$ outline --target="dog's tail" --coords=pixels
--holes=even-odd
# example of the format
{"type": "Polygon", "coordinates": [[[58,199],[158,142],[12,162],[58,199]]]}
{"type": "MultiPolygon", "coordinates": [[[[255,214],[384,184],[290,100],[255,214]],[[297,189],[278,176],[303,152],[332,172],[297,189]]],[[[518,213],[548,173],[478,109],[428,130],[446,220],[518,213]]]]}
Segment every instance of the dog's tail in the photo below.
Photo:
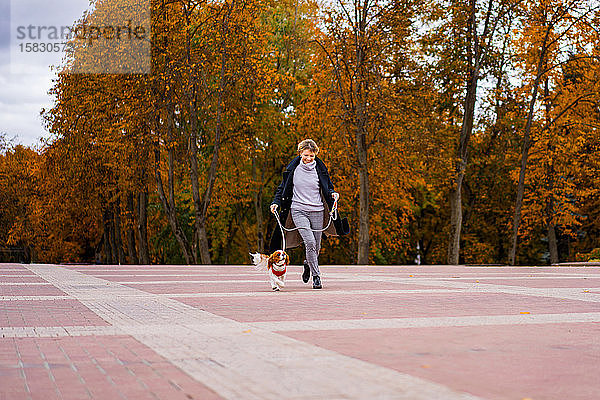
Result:
{"type": "Polygon", "coordinates": [[[265,271],[267,270],[268,261],[268,257],[262,254],[258,253],[249,253],[252,258],[252,262],[256,270],[260,270],[265,271]]]}

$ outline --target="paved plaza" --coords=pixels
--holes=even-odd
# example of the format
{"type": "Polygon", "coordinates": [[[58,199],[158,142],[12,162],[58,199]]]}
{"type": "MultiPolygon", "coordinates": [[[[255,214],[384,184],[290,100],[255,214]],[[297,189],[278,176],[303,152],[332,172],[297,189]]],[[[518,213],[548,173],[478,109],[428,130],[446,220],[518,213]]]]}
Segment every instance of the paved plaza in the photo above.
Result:
{"type": "Polygon", "coordinates": [[[272,292],[265,274],[248,266],[161,266],[39,265],[1,264],[0,269],[0,400],[52,399],[278,399],[522,399],[600,400],[600,266],[521,267],[417,266],[322,266],[324,289],[314,290],[300,280],[301,266],[290,266],[287,287],[281,292],[272,292]]]}

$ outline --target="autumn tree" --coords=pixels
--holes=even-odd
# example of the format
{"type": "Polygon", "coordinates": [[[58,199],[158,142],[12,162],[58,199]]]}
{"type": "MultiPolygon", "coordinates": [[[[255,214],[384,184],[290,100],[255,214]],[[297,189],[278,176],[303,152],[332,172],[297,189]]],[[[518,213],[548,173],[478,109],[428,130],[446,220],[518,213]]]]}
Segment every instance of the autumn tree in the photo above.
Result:
{"type": "Polygon", "coordinates": [[[435,27],[428,36],[428,55],[436,61],[435,73],[440,75],[440,83],[445,86],[444,90],[452,111],[461,122],[456,129],[460,130],[455,146],[454,164],[451,178],[450,201],[450,226],[447,259],[447,264],[459,264],[461,233],[463,225],[463,186],[469,160],[470,143],[473,133],[476,120],[476,107],[480,85],[489,73],[496,53],[500,52],[498,48],[502,44],[500,28],[510,20],[509,14],[516,3],[511,1],[483,1],[471,0],[467,2],[460,1],[440,2],[435,3],[430,17],[427,22],[435,27]]]}
{"type": "Polygon", "coordinates": [[[40,158],[39,154],[33,150],[20,145],[14,145],[4,134],[0,134],[0,211],[0,248],[4,260],[12,260],[31,261],[32,256],[31,251],[37,246],[36,237],[30,235],[26,237],[18,235],[19,231],[31,231],[32,225],[31,213],[35,212],[31,206],[31,200],[37,196],[37,190],[39,183],[35,174],[36,166],[40,158]]]}
{"type": "MultiPolygon", "coordinates": [[[[526,88],[530,92],[527,119],[523,134],[521,158],[514,212],[509,262],[512,266],[516,263],[518,237],[525,189],[525,183],[530,149],[534,143],[533,131],[535,127],[541,132],[552,129],[568,109],[577,105],[579,101],[592,95],[592,93],[582,94],[564,105],[563,109],[551,111],[550,98],[550,88],[559,72],[559,67],[574,60],[568,55],[575,50],[578,55],[575,59],[590,57],[585,45],[581,46],[581,38],[586,37],[586,32],[594,29],[594,22],[600,7],[596,2],[581,0],[577,1],[545,0],[537,3],[523,3],[523,12],[522,35],[515,39],[516,46],[521,49],[523,76],[527,78],[526,88]],[[536,127],[537,116],[540,106],[538,99],[543,84],[546,116],[536,127]]],[[[549,237],[553,236],[553,226],[549,225],[549,237]]],[[[556,249],[552,249],[553,259],[557,259],[556,249]]]]}
{"type": "MultiPolygon", "coordinates": [[[[243,141],[243,136],[251,132],[245,128],[253,111],[252,103],[260,102],[265,93],[261,88],[270,86],[267,66],[261,59],[265,39],[260,31],[259,17],[265,6],[259,2],[233,1],[199,7],[194,4],[183,3],[177,12],[182,12],[185,18],[175,20],[181,22],[170,28],[177,39],[169,37],[168,46],[159,64],[171,66],[156,76],[155,84],[171,93],[165,98],[177,98],[177,104],[164,104],[160,106],[166,114],[164,118],[156,119],[158,123],[157,133],[166,132],[167,143],[174,143],[173,133],[177,132],[186,143],[188,157],[192,198],[195,211],[195,228],[193,246],[189,248],[182,234],[180,241],[190,261],[196,261],[196,243],[201,263],[210,263],[210,257],[206,223],[218,173],[221,147],[229,140],[243,141]],[[180,43],[174,48],[173,43],[180,43]]],[[[166,197],[161,195],[163,205],[173,213],[173,206],[167,207],[166,197]]],[[[169,163],[172,163],[172,150],[169,148],[169,163]]],[[[169,190],[172,195],[172,181],[170,177],[169,190]]]]}
{"type": "Polygon", "coordinates": [[[137,23],[146,24],[153,35],[132,48],[129,43],[103,43],[73,38],[65,64],[58,69],[50,94],[54,106],[42,112],[50,137],[35,150],[12,144],[0,135],[0,245],[31,248],[34,260],[46,262],[83,261],[109,263],[247,263],[249,251],[263,251],[276,225],[268,210],[274,189],[299,140],[310,137],[318,141],[340,197],[340,207],[356,229],[348,236],[323,241],[322,263],[397,264],[413,263],[417,254],[423,263],[515,263],[533,263],[571,260],[600,247],[599,136],[600,119],[599,6],[591,0],[498,1],[338,0],[321,5],[311,0],[224,0],[216,2],[201,0],[105,0],[96,2],[78,23],[89,26],[135,14],[137,23]]]}
{"type": "MultiPolygon", "coordinates": [[[[419,2],[387,2],[355,0],[351,1],[337,1],[323,11],[323,30],[315,35],[316,50],[315,63],[325,67],[315,75],[314,103],[310,103],[312,112],[325,112],[312,118],[313,126],[317,126],[324,132],[335,132],[335,137],[324,133],[323,141],[330,150],[334,164],[346,165],[345,171],[336,172],[342,181],[342,186],[356,188],[356,192],[350,191],[348,198],[351,202],[355,199],[358,206],[355,216],[358,221],[357,264],[368,264],[371,246],[371,225],[373,218],[377,224],[386,211],[394,214],[398,206],[392,199],[404,200],[402,196],[393,195],[396,185],[404,185],[403,179],[391,181],[381,175],[383,171],[398,171],[397,177],[403,176],[404,160],[389,156],[401,143],[398,127],[405,122],[402,115],[398,114],[399,96],[405,94],[394,87],[397,80],[406,82],[408,73],[405,50],[408,46],[412,28],[411,19],[419,2]],[[384,195],[388,199],[381,203],[381,214],[375,218],[371,212],[374,198],[383,201],[384,195]],[[381,151],[385,152],[386,156],[381,157],[381,151]],[[374,191],[380,192],[373,198],[374,191]]],[[[391,223],[392,227],[382,228],[386,233],[396,229],[399,221],[383,219],[391,223]]]]}

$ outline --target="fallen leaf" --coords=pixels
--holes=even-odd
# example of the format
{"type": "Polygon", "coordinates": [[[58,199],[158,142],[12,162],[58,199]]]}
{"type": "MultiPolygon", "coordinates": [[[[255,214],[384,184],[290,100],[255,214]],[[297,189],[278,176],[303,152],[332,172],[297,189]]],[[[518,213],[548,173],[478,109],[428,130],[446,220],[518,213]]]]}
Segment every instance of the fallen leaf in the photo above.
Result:
{"type": "Polygon", "coordinates": [[[249,333],[252,331],[249,329],[244,331],[242,332],[244,333],[249,333]]]}
{"type": "Polygon", "coordinates": [[[530,312],[520,312],[520,314],[530,314],[530,312]]]}

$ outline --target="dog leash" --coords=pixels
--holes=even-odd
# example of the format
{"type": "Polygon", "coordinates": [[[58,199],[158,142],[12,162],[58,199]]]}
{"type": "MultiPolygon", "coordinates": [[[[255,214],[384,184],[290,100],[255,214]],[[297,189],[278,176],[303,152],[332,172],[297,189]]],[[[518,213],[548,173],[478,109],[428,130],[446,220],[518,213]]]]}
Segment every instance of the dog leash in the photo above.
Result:
{"type": "Polygon", "coordinates": [[[279,214],[276,209],[273,214],[274,214],[277,222],[281,230],[282,236],[283,248],[284,252],[286,247],[285,238],[285,232],[290,232],[301,229],[308,229],[314,232],[323,232],[327,230],[330,226],[332,222],[338,218],[337,205],[338,200],[335,200],[332,209],[329,214],[329,221],[326,227],[322,229],[316,229],[300,227],[290,228],[285,228],[280,220],[279,214]]]}

